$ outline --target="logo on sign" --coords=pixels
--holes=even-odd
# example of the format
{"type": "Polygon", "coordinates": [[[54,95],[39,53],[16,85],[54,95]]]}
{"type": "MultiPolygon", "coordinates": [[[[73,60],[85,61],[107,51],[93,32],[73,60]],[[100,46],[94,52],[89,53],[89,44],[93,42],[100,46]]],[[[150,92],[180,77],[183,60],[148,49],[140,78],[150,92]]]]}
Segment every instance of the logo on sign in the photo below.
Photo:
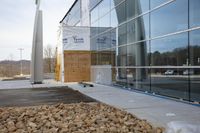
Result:
{"type": "Polygon", "coordinates": [[[116,44],[116,40],[114,39],[112,39],[112,44],[116,44]]]}
{"type": "Polygon", "coordinates": [[[76,36],[73,36],[74,42],[75,43],[84,43],[84,39],[76,36]]]}
{"type": "Polygon", "coordinates": [[[107,37],[103,36],[105,37],[99,38],[97,38],[97,43],[105,44],[106,42],[107,37]]]}
{"type": "Polygon", "coordinates": [[[63,41],[63,43],[68,43],[68,39],[66,38],[64,38],[63,41]]]}

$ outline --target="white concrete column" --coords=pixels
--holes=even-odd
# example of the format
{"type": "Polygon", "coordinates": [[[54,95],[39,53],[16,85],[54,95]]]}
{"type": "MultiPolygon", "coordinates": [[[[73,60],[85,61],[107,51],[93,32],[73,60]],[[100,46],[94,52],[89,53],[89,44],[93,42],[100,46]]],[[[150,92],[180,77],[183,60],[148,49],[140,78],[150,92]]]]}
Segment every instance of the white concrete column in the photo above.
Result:
{"type": "Polygon", "coordinates": [[[43,11],[39,10],[39,6],[38,4],[36,12],[34,28],[33,37],[32,51],[31,68],[31,77],[30,81],[35,84],[42,83],[43,79],[43,25],[42,12],[43,11]]]}

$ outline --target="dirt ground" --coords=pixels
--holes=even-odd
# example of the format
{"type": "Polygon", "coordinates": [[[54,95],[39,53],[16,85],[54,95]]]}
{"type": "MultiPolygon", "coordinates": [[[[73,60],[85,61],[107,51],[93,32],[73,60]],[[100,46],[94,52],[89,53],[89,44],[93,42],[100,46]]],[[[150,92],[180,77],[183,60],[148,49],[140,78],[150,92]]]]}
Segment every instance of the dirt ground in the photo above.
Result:
{"type": "Polygon", "coordinates": [[[95,100],[79,92],[74,90],[67,87],[52,87],[48,88],[40,88],[26,89],[28,88],[22,89],[17,89],[13,90],[9,89],[5,90],[0,90],[0,107],[11,107],[15,106],[19,107],[23,106],[27,106],[46,105],[50,105],[58,103],[63,103],[67,104],[71,103],[90,102],[95,102],[95,100]]]}

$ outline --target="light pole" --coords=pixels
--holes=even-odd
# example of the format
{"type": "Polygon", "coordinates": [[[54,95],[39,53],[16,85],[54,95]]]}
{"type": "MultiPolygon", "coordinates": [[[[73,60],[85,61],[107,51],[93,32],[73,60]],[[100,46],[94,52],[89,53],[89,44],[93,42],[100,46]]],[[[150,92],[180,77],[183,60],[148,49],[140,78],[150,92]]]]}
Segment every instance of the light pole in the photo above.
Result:
{"type": "Polygon", "coordinates": [[[22,56],[22,52],[24,49],[23,48],[19,48],[20,54],[20,73],[21,77],[23,74],[22,70],[23,71],[22,56]]]}
{"type": "Polygon", "coordinates": [[[22,51],[25,49],[22,48],[17,49],[20,51],[20,76],[23,76],[23,71],[22,73],[23,69],[22,58],[22,51]]]}

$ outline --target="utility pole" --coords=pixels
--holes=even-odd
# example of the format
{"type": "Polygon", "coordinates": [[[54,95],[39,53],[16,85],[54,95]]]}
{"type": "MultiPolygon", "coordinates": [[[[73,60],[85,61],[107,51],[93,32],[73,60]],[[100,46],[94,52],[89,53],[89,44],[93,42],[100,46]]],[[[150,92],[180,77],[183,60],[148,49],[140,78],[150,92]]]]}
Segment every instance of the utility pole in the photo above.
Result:
{"type": "Polygon", "coordinates": [[[23,69],[22,58],[22,51],[25,49],[22,48],[17,49],[20,51],[20,76],[23,76],[23,71],[22,73],[23,69]]]}

